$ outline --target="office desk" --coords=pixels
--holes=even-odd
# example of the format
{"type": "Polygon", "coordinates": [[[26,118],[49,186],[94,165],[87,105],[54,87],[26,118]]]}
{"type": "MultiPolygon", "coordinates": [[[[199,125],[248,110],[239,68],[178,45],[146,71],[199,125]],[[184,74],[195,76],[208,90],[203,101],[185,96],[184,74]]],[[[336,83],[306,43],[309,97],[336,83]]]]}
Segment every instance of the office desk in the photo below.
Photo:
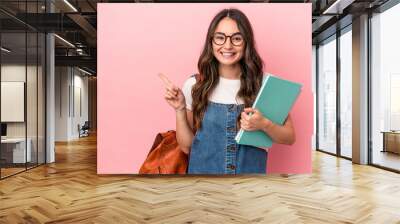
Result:
{"type": "Polygon", "coordinates": [[[25,152],[25,138],[8,138],[4,139],[1,139],[1,155],[2,159],[6,161],[6,163],[20,163],[31,162],[31,146],[32,142],[30,138],[27,138],[27,142],[26,153],[25,152]]]}
{"type": "Polygon", "coordinates": [[[400,131],[392,132],[394,131],[384,131],[380,132],[383,133],[383,148],[382,152],[390,152],[398,154],[400,154],[400,131]]]}

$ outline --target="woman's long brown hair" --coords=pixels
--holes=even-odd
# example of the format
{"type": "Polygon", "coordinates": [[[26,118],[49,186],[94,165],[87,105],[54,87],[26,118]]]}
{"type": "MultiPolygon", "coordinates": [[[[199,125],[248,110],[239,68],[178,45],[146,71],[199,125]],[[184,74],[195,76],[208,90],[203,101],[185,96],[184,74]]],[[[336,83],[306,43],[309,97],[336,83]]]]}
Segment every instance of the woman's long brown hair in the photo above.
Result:
{"type": "Polygon", "coordinates": [[[263,70],[263,63],[258,53],[255,48],[255,44],[253,32],[250,22],[243,12],[237,9],[224,9],[217,14],[210,23],[207,34],[205,44],[199,59],[198,64],[199,75],[198,80],[192,89],[192,96],[193,102],[192,104],[193,110],[194,129],[197,130],[201,128],[201,122],[204,116],[208,103],[208,98],[217,85],[219,81],[218,67],[219,63],[213,54],[212,41],[212,37],[218,24],[223,18],[228,17],[236,21],[237,25],[245,40],[245,45],[244,54],[240,62],[242,75],[240,77],[241,86],[236,97],[242,98],[246,107],[251,107],[262,84],[263,70]]]}

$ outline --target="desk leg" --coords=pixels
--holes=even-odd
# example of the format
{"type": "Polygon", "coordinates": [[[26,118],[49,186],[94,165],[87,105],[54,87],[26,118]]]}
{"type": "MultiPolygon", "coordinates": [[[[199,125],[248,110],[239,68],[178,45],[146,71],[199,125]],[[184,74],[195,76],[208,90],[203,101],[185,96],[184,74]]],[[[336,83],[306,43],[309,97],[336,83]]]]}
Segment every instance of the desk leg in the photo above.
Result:
{"type": "Polygon", "coordinates": [[[383,150],[380,152],[386,152],[386,149],[385,151],[386,147],[386,134],[385,133],[381,133],[383,134],[383,150]]]}

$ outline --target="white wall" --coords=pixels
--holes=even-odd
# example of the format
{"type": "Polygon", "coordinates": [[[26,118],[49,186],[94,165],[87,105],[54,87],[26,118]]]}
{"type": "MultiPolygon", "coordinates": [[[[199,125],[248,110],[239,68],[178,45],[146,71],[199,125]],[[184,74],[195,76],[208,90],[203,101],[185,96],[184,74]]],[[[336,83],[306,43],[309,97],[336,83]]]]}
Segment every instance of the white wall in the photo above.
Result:
{"type": "Polygon", "coordinates": [[[67,141],[79,138],[78,128],[78,124],[83,125],[88,119],[88,77],[75,68],[69,67],[56,67],[56,81],[55,85],[56,89],[55,94],[55,118],[56,122],[55,141],[67,141]],[[81,111],[78,109],[81,105],[81,111]]]}
{"type": "MultiPolygon", "coordinates": [[[[14,64],[7,64],[1,66],[1,81],[6,82],[11,82],[15,81],[27,83],[25,79],[27,74],[28,81],[29,86],[36,86],[36,80],[32,77],[36,77],[36,66],[29,66],[14,64]]],[[[31,133],[35,133],[36,137],[36,123],[37,117],[36,113],[31,112],[36,110],[37,105],[36,98],[36,88],[27,88],[27,108],[28,130],[28,138],[31,133]],[[31,102],[35,102],[32,105],[31,102]],[[34,122],[34,124],[31,123],[34,122]]],[[[25,130],[26,122],[7,122],[7,137],[25,137],[25,130]]],[[[6,110],[8,108],[2,108],[2,110],[6,110]]]]}
{"type": "MultiPolygon", "coordinates": [[[[1,81],[18,81],[25,82],[26,70],[25,64],[23,65],[13,64],[10,64],[6,65],[2,65],[1,68],[1,81]]],[[[7,123],[7,136],[10,137],[25,137],[25,123],[23,122],[9,122],[11,123],[7,123]]],[[[30,70],[32,70],[32,66],[28,66],[28,74],[31,74],[30,70]]],[[[7,108],[2,108],[3,111],[7,108]]]]}
{"type": "Polygon", "coordinates": [[[75,95],[74,97],[75,101],[75,108],[74,106],[75,113],[73,113],[72,125],[73,129],[71,134],[75,137],[78,137],[79,133],[77,128],[78,124],[83,125],[85,121],[88,121],[88,77],[86,76],[84,77],[80,75],[83,73],[79,73],[79,75],[76,75],[76,71],[75,69],[74,83],[75,95]],[[81,109],[81,111],[78,110],[81,109]]]}
{"type": "Polygon", "coordinates": [[[69,90],[68,90],[70,82],[69,67],[56,67],[55,70],[55,141],[68,141],[68,123],[67,123],[69,115],[69,104],[68,102],[69,98],[68,94],[69,90]]]}
{"type": "Polygon", "coordinates": [[[25,87],[25,82],[9,82],[1,81],[1,109],[2,107],[1,114],[1,122],[24,122],[25,118],[24,117],[25,87]]]}

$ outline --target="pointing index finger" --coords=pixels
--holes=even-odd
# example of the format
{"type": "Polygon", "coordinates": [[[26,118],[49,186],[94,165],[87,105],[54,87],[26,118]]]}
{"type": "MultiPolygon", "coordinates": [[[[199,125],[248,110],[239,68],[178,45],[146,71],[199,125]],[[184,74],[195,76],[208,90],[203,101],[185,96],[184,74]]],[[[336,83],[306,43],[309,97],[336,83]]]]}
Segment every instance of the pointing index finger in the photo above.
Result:
{"type": "Polygon", "coordinates": [[[172,88],[174,87],[173,83],[166,77],[168,76],[163,75],[165,74],[159,73],[158,75],[160,78],[164,83],[167,87],[172,88]]]}

